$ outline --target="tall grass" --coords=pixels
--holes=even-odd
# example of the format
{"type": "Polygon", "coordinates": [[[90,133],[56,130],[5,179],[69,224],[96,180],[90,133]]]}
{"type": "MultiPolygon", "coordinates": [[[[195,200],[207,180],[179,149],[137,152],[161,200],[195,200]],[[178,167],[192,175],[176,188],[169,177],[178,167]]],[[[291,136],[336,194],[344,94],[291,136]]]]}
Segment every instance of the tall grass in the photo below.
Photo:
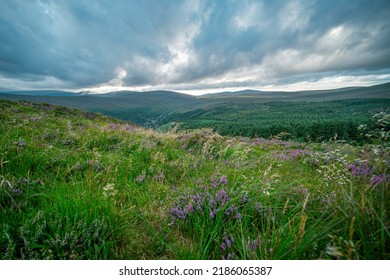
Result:
{"type": "Polygon", "coordinates": [[[306,144],[276,140],[240,138],[224,138],[208,130],[173,133],[159,133],[96,114],[46,104],[0,101],[0,252],[3,259],[389,259],[390,244],[388,144],[384,142],[357,147],[335,142],[324,144],[306,144]]]}

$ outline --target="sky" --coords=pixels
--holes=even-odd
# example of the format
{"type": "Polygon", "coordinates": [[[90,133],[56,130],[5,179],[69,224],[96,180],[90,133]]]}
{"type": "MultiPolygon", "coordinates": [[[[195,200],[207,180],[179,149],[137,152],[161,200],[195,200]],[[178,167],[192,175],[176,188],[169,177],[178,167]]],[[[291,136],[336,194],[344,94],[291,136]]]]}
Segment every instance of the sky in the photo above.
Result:
{"type": "Polygon", "coordinates": [[[254,89],[265,90],[281,90],[324,89],[351,86],[366,86],[390,82],[390,0],[290,0],[286,1],[236,0],[217,1],[207,0],[147,0],[141,1],[99,0],[91,1],[70,0],[62,1],[28,0],[0,0],[0,90],[33,90],[50,89],[79,91],[84,90],[98,93],[120,90],[172,90],[193,94],[198,94],[230,90],[254,89]]]}

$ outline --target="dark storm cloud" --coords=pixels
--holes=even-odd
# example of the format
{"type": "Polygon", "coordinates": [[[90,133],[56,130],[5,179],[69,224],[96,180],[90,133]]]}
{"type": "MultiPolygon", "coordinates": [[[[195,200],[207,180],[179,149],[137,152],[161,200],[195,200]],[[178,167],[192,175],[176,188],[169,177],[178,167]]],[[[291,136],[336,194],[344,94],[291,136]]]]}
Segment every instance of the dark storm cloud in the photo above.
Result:
{"type": "Polygon", "coordinates": [[[287,74],[297,74],[314,71],[327,71],[353,68],[390,67],[390,53],[389,2],[383,1],[319,1],[315,3],[311,1],[270,1],[264,2],[252,1],[243,6],[239,2],[235,8],[230,6],[214,12],[210,17],[209,28],[196,39],[196,47],[199,53],[198,61],[199,67],[197,73],[201,76],[207,76],[212,73],[222,73],[231,71],[238,67],[254,67],[263,65],[269,67],[265,74],[272,76],[283,76],[287,74]],[[251,18],[250,11],[254,11],[255,16],[251,18]],[[337,55],[337,60],[331,57],[337,55]]]}
{"type": "MultiPolygon", "coordinates": [[[[180,20],[177,16],[172,20],[177,4],[172,1],[158,1],[159,6],[149,3],[145,4],[127,1],[77,1],[55,1],[3,1],[1,5],[0,38],[1,36],[0,49],[1,73],[5,76],[27,79],[32,76],[40,77],[48,75],[80,85],[91,85],[111,80],[115,75],[115,69],[121,66],[125,61],[131,61],[135,55],[159,60],[167,54],[166,46],[163,41],[176,36],[174,20],[180,20]]],[[[135,72],[134,77],[140,76],[135,72]]]]}
{"type": "Polygon", "coordinates": [[[81,1],[77,0],[59,1],[42,1],[0,1],[0,88],[39,87],[85,88],[102,85],[115,86],[197,87],[240,86],[252,86],[300,80],[314,80],[327,75],[358,75],[362,71],[368,75],[390,75],[390,0],[325,1],[190,1],[81,1]]]}

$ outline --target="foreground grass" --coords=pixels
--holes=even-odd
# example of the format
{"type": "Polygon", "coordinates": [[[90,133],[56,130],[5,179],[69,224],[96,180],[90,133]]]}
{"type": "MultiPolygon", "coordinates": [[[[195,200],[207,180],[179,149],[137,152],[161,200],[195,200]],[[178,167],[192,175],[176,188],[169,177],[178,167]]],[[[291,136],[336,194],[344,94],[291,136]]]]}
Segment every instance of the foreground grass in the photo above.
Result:
{"type": "Polygon", "coordinates": [[[274,140],[239,138],[224,138],[207,130],[178,133],[159,133],[106,117],[69,108],[23,102],[0,101],[0,255],[4,259],[331,259],[390,259],[389,210],[389,146],[384,144],[355,147],[339,143],[317,144],[303,144],[274,140]]]}

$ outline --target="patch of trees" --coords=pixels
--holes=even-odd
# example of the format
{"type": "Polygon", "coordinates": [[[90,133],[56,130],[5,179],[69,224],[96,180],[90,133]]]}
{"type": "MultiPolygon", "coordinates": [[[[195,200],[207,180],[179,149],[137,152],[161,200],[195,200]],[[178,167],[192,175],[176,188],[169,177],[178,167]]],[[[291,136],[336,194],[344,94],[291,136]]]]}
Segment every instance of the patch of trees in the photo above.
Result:
{"type": "Polygon", "coordinates": [[[292,139],[293,140],[319,142],[333,140],[341,140],[360,143],[368,141],[367,137],[362,134],[359,130],[359,126],[364,125],[370,126],[373,120],[372,116],[380,112],[390,112],[390,100],[386,99],[366,99],[364,100],[348,100],[321,102],[304,103],[284,102],[276,102],[265,104],[259,104],[257,107],[252,104],[240,104],[239,108],[235,105],[233,109],[227,104],[206,110],[201,115],[187,114],[192,117],[187,119],[184,115],[176,116],[176,120],[182,122],[181,129],[211,128],[223,135],[270,138],[280,137],[284,140],[292,139]]]}

